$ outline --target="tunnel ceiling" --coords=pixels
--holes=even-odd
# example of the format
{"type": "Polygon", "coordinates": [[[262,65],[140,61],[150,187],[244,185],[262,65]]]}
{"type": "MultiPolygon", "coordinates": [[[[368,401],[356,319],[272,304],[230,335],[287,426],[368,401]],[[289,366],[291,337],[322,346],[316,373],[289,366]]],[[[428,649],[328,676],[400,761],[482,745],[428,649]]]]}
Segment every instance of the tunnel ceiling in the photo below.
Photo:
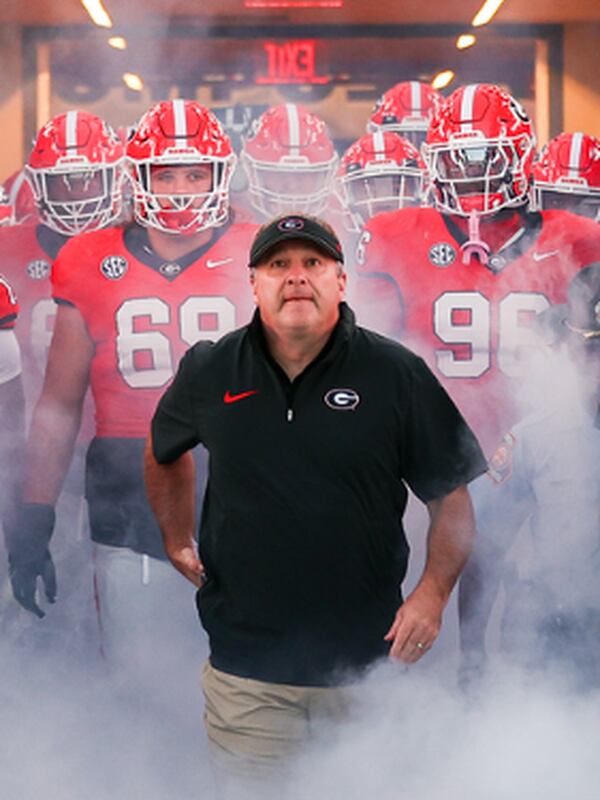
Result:
{"type": "MultiPolygon", "coordinates": [[[[169,21],[177,17],[215,20],[220,22],[248,24],[252,22],[339,23],[343,21],[350,23],[441,24],[445,23],[468,24],[481,4],[481,0],[456,0],[426,4],[421,0],[380,0],[376,3],[367,3],[362,0],[333,0],[343,3],[343,7],[332,9],[275,8],[249,7],[252,3],[268,6],[273,0],[103,0],[116,26],[143,21],[152,24],[169,21]]],[[[496,16],[496,21],[503,23],[555,24],[567,22],[600,20],[600,2],[596,0],[571,0],[563,3],[544,0],[508,0],[496,16]]],[[[0,23],[14,23],[30,26],[53,26],[89,23],[89,18],[79,0],[28,0],[4,0],[0,5],[0,23]]],[[[274,0],[291,6],[297,0],[274,0]]]]}

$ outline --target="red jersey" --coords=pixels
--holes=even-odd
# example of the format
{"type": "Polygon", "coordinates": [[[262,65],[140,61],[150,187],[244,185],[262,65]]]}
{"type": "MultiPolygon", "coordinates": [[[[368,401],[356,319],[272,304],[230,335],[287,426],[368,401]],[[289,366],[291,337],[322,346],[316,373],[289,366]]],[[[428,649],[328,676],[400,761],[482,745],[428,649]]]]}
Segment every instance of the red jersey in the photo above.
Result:
{"type": "Polygon", "coordinates": [[[11,205],[0,200],[0,227],[14,225],[14,211],[11,205]]]}
{"type": "Polygon", "coordinates": [[[19,319],[15,329],[22,355],[25,395],[30,405],[36,401],[42,384],[56,311],[56,306],[51,297],[50,273],[53,259],[67,239],[44,226],[33,224],[24,224],[0,229],[0,272],[5,275],[19,299],[20,309],[19,319]]]}
{"type": "Polygon", "coordinates": [[[210,243],[174,261],[165,261],[151,249],[146,230],[137,225],[92,232],[75,238],[64,247],[54,265],[52,274],[53,294],[56,300],[74,305],[82,315],[95,348],[91,369],[90,382],[96,410],[96,432],[99,437],[145,438],[157,402],[170,381],[185,350],[202,339],[215,340],[250,320],[254,306],[249,280],[248,257],[256,226],[245,224],[233,224],[216,230],[210,243]]]}
{"type": "Polygon", "coordinates": [[[16,318],[19,312],[19,305],[14,291],[11,285],[4,276],[0,274],[0,330],[8,330],[14,327],[16,318]]]}
{"type": "Polygon", "coordinates": [[[553,211],[522,215],[523,228],[483,266],[475,256],[464,265],[460,246],[467,238],[451,219],[430,208],[410,208],[373,217],[368,223],[359,244],[357,259],[361,278],[356,296],[358,321],[389,335],[401,331],[402,341],[425,358],[485,445],[492,445],[514,421],[513,380],[519,376],[519,357],[533,340],[532,318],[552,304],[564,302],[569,279],[583,266],[600,259],[600,226],[591,221],[565,212],[553,211]],[[376,308],[369,308],[369,298],[376,298],[376,308]]]}

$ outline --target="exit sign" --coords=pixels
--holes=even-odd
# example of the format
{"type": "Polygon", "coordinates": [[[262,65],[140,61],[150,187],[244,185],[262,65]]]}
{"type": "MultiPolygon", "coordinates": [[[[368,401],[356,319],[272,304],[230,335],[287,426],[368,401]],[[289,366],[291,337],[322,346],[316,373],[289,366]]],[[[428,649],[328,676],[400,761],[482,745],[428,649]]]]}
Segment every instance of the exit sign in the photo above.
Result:
{"type": "Polygon", "coordinates": [[[263,84],[327,84],[330,79],[328,75],[318,74],[317,59],[317,48],[315,40],[290,40],[292,41],[278,42],[268,41],[263,43],[262,47],[263,57],[259,73],[256,77],[256,83],[263,84]]]}

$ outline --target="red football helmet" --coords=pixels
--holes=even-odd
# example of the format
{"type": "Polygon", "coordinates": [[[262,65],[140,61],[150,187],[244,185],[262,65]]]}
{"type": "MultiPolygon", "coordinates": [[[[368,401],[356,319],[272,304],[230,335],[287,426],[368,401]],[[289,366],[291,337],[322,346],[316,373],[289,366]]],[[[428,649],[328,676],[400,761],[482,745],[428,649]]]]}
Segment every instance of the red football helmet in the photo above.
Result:
{"type": "Polygon", "coordinates": [[[432,114],[443,100],[442,95],[427,84],[416,81],[400,82],[388,90],[379,98],[367,124],[367,132],[374,132],[380,130],[393,131],[398,133],[418,148],[424,140],[432,114]]]}
{"type": "Polygon", "coordinates": [[[13,224],[20,224],[26,222],[31,222],[39,218],[38,211],[29,181],[26,179],[25,168],[23,168],[14,173],[5,180],[4,185],[4,189],[8,195],[8,199],[13,209],[13,224]]]}
{"type": "Polygon", "coordinates": [[[270,108],[255,122],[249,135],[243,142],[241,159],[248,177],[251,204],[266,217],[289,212],[318,214],[323,210],[333,190],[333,182],[337,166],[337,157],[324,121],[302,107],[291,103],[270,108]]]}
{"type": "Polygon", "coordinates": [[[134,215],[139,224],[172,234],[192,234],[226,223],[229,213],[229,184],[237,161],[230,142],[217,119],[207,108],[192,100],[176,99],[159,103],[144,114],[127,145],[127,154],[134,194],[134,215]],[[159,187],[153,189],[153,169],[167,167],[189,167],[208,165],[211,175],[208,190],[180,193],[162,193],[159,187]]]}
{"type": "Polygon", "coordinates": [[[98,117],[87,112],[70,111],[56,117],[43,126],[39,133],[25,169],[42,222],[59,233],[70,236],[108,226],[118,218],[121,210],[121,197],[123,146],[114,131],[98,117]]]}
{"type": "Polygon", "coordinates": [[[533,167],[532,207],[537,210],[556,208],[569,210],[600,222],[600,141],[594,137],[577,131],[571,134],[562,133],[547,143],[533,167]]]}
{"type": "Polygon", "coordinates": [[[458,89],[452,93],[433,116],[423,149],[434,204],[440,211],[467,217],[474,212],[481,215],[492,214],[503,208],[521,206],[527,201],[535,146],[535,138],[530,120],[522,106],[511,96],[496,86],[488,84],[472,84],[458,89]]]}
{"type": "Polygon", "coordinates": [[[337,176],[336,189],[342,204],[351,218],[350,230],[359,231],[371,217],[380,212],[396,210],[408,206],[420,204],[421,199],[424,165],[416,148],[408,141],[393,132],[378,131],[361,137],[343,155],[337,176]]]}

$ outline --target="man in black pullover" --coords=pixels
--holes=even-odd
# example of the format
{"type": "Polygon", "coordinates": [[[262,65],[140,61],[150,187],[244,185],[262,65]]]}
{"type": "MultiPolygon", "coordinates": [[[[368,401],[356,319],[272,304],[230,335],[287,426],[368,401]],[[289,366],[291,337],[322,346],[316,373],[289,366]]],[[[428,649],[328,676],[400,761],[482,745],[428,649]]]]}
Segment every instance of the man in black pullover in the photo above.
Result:
{"type": "Polygon", "coordinates": [[[355,325],[354,314],[343,301],[346,280],[340,243],[328,225],[308,216],[286,215],[260,228],[250,254],[250,277],[257,309],[251,323],[213,344],[205,342],[192,347],[183,358],[176,379],[158,405],[146,454],[146,489],[163,534],[166,551],[178,571],[198,586],[197,607],[209,636],[211,656],[203,674],[207,732],[218,761],[278,762],[308,736],[313,713],[337,716],[344,704],[344,686],[373,661],[386,655],[405,663],[415,663],[435,643],[444,607],[468,555],[475,527],[466,484],[486,468],[479,446],[458,411],[422,360],[400,345],[355,325]],[[408,549],[402,525],[408,486],[427,505],[430,517],[426,565],[416,588],[403,602],[400,589],[407,567],[408,549]],[[210,453],[209,480],[203,509],[199,555],[194,542],[193,462],[190,450],[201,441],[210,453]]]}

